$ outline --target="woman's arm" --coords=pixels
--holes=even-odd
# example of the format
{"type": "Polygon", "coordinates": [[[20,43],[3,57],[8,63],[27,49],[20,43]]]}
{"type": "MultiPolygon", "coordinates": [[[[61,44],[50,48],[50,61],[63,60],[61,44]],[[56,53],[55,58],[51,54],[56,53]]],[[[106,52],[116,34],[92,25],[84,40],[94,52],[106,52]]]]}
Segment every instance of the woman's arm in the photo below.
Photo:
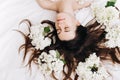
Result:
{"type": "Polygon", "coordinates": [[[57,4],[58,3],[47,0],[36,0],[37,2],[41,7],[45,9],[57,11],[57,4]]]}

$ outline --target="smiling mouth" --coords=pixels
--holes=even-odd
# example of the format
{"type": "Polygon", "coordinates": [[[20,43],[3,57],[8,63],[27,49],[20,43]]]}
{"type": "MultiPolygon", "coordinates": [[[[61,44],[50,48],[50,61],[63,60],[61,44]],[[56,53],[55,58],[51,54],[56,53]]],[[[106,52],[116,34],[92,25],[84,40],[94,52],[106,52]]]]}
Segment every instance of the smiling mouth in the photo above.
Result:
{"type": "Polygon", "coordinates": [[[59,18],[61,19],[57,19],[57,21],[61,21],[66,19],[64,18],[59,18]]]}

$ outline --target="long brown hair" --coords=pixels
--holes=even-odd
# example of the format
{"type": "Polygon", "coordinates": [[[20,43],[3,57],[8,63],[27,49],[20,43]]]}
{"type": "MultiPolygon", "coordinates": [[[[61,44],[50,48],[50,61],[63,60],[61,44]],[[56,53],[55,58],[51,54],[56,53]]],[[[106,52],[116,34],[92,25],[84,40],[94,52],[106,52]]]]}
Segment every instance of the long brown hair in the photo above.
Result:
{"type": "MultiPolygon", "coordinates": [[[[104,46],[104,42],[106,42],[105,35],[108,33],[104,31],[105,27],[106,26],[101,25],[96,21],[93,23],[84,27],[81,24],[76,30],[76,37],[74,39],[67,41],[62,41],[58,38],[57,33],[54,22],[47,20],[45,20],[41,22],[42,24],[46,23],[50,25],[54,30],[46,36],[49,37],[52,39],[52,44],[44,49],[43,50],[39,50],[35,49],[33,45],[31,43],[32,40],[29,38],[29,34],[27,35],[23,35],[25,34],[20,31],[19,31],[25,38],[25,44],[21,45],[20,50],[24,49],[24,55],[23,60],[25,60],[26,56],[29,51],[32,51],[32,53],[29,60],[28,65],[31,66],[31,62],[33,61],[33,62],[37,63],[37,60],[39,56],[43,51],[49,53],[48,51],[50,50],[57,49],[60,53],[60,55],[63,55],[66,62],[66,64],[64,66],[63,72],[65,76],[63,80],[68,80],[66,79],[72,80],[70,76],[71,76],[71,73],[75,71],[76,67],[80,61],[84,62],[87,57],[94,52],[102,59],[108,59],[107,57],[109,56],[113,62],[115,62],[120,63],[120,61],[117,56],[120,55],[120,51],[118,47],[113,48],[109,48],[104,46]],[[53,41],[53,36],[56,40],[56,42],[54,44],[53,41]],[[68,70],[66,73],[65,69],[65,66],[67,66],[68,70]]],[[[74,80],[77,80],[78,75],[76,73],[74,80]]],[[[31,27],[31,24],[29,20],[24,20],[27,21],[28,21],[31,27]]],[[[53,76],[56,80],[56,78],[53,72],[53,76]]]]}

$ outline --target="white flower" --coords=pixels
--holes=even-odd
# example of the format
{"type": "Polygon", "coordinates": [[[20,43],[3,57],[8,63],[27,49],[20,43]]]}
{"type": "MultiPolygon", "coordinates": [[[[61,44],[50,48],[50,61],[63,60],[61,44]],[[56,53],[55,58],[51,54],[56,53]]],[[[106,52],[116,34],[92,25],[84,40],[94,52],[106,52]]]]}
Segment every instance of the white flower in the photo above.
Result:
{"type": "Polygon", "coordinates": [[[107,43],[106,41],[105,44],[106,46],[112,48],[116,47],[116,46],[120,47],[120,25],[113,25],[115,26],[110,26],[105,29],[108,33],[107,32],[106,39],[108,39],[107,43]]]}
{"type": "Polygon", "coordinates": [[[120,13],[116,8],[111,6],[109,7],[105,7],[105,4],[104,6],[100,5],[96,5],[99,3],[96,3],[91,6],[93,14],[93,16],[95,16],[97,21],[101,24],[103,24],[107,26],[109,26],[111,22],[117,19],[119,19],[119,15],[120,13]]]}
{"type": "Polygon", "coordinates": [[[100,64],[99,65],[100,59],[100,58],[95,55],[95,52],[94,54],[89,56],[90,57],[86,59],[86,64],[90,66],[93,66],[95,63],[97,68],[100,64]]]}
{"type": "Polygon", "coordinates": [[[86,59],[86,62],[79,62],[78,66],[77,67],[76,72],[78,76],[78,80],[105,80],[105,77],[106,79],[109,75],[106,70],[101,64],[99,57],[98,58],[94,52],[91,56],[90,54],[90,57],[86,59]]]}
{"type": "Polygon", "coordinates": [[[100,4],[102,5],[97,5],[100,3],[97,2],[95,3],[93,3],[91,7],[92,8],[93,16],[95,16],[96,19],[98,23],[102,24],[106,26],[105,30],[107,33],[105,37],[105,38],[109,40],[106,42],[105,41],[105,46],[108,47],[113,48],[118,46],[119,48],[120,46],[120,11],[119,11],[114,7],[113,6],[105,7],[106,3],[103,4],[105,5],[100,4]]]}
{"type": "Polygon", "coordinates": [[[60,60],[60,58],[57,58],[57,54],[59,54],[55,51],[57,50],[50,50],[48,55],[46,52],[42,52],[38,59],[38,61],[39,67],[42,73],[48,75],[49,75],[53,72],[52,71],[60,73],[58,72],[61,72],[63,69],[63,65],[64,65],[63,61],[60,60]]]}
{"type": "Polygon", "coordinates": [[[50,46],[51,42],[51,39],[47,37],[45,38],[44,32],[44,28],[47,27],[41,24],[39,24],[41,25],[31,26],[30,30],[31,30],[29,38],[32,39],[32,42],[31,42],[33,46],[35,46],[36,49],[40,49],[41,50],[48,46],[50,46]]]}

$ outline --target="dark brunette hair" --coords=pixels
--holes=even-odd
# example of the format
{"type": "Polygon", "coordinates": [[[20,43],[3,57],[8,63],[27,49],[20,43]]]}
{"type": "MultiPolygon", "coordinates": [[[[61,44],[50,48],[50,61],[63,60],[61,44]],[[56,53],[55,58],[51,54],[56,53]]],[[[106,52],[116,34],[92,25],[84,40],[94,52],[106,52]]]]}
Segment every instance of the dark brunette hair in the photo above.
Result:
{"type": "MultiPolygon", "coordinates": [[[[80,61],[84,62],[86,57],[87,58],[88,58],[90,54],[94,53],[94,52],[98,55],[96,56],[100,56],[101,59],[108,59],[107,56],[111,57],[111,60],[114,62],[120,63],[120,61],[117,56],[119,53],[120,55],[120,51],[118,47],[112,48],[105,47],[103,43],[107,41],[105,38],[105,35],[108,33],[103,29],[106,28],[102,25],[101,25],[95,21],[95,22],[91,24],[84,27],[81,25],[77,27],[76,32],[76,37],[74,39],[67,41],[61,41],[58,37],[54,22],[47,20],[45,20],[41,22],[42,24],[46,23],[50,25],[54,30],[45,37],[50,37],[52,40],[52,44],[44,49],[43,50],[39,50],[35,49],[33,45],[31,43],[32,40],[28,37],[30,35],[25,35],[21,32],[19,31],[20,33],[24,35],[25,39],[25,44],[23,44],[20,48],[20,50],[24,48],[25,52],[23,60],[25,60],[25,58],[28,52],[31,51],[32,51],[31,57],[30,58],[28,64],[29,65],[31,66],[31,62],[34,61],[36,63],[37,59],[41,54],[43,51],[49,53],[48,51],[50,50],[54,50],[54,49],[59,51],[61,56],[62,55],[63,55],[66,62],[66,64],[64,66],[63,72],[65,76],[64,75],[64,80],[70,79],[71,80],[72,80],[70,76],[71,76],[71,73],[75,71],[76,67],[80,61]],[[65,69],[65,67],[66,65],[68,69],[66,73],[65,69]],[[56,41],[54,43],[54,37],[56,41]]],[[[78,75],[76,73],[74,80],[77,80],[78,75]]],[[[53,76],[56,80],[56,78],[53,73],[53,76]]],[[[28,21],[30,24],[30,21],[29,20],[25,20],[28,21]]]]}

